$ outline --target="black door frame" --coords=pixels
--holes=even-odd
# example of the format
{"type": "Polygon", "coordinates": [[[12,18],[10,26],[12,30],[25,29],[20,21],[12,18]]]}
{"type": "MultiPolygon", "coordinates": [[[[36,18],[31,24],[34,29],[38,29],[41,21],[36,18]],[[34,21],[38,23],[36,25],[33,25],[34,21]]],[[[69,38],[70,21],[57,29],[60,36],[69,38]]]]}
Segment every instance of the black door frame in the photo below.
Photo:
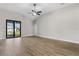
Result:
{"type": "Polygon", "coordinates": [[[15,22],[19,22],[20,24],[20,36],[17,37],[21,37],[21,21],[11,20],[6,19],[6,38],[17,38],[15,35],[15,22]],[[7,32],[7,22],[9,21],[13,22],[13,37],[8,37],[7,32]]]}

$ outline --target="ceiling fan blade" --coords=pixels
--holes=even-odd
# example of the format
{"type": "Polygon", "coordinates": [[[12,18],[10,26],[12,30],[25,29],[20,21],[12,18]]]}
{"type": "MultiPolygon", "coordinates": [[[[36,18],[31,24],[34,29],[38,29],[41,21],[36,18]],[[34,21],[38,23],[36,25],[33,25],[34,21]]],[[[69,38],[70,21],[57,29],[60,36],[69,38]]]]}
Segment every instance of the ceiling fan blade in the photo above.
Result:
{"type": "Polygon", "coordinates": [[[42,13],[42,11],[37,11],[37,13],[42,13]]]}
{"type": "Polygon", "coordinates": [[[40,15],[40,13],[37,13],[37,15],[40,15]]]}
{"type": "Polygon", "coordinates": [[[39,14],[42,13],[42,11],[38,11],[37,14],[37,15],[41,15],[39,14]]]}
{"type": "Polygon", "coordinates": [[[35,12],[33,9],[32,12],[35,12]]]}

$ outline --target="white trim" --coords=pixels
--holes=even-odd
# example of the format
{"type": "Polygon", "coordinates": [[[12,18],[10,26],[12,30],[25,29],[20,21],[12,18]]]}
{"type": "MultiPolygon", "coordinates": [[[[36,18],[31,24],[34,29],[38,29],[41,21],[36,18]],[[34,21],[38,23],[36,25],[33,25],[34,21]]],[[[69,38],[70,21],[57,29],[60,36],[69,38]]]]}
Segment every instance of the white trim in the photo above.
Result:
{"type": "Polygon", "coordinates": [[[69,42],[79,44],[79,41],[74,41],[64,39],[66,40],[63,39],[63,40],[60,38],[55,38],[50,36],[38,35],[37,36],[45,38],[53,39],[58,40],[69,42]]]}
{"type": "Polygon", "coordinates": [[[21,37],[23,37],[34,36],[34,34],[29,34],[31,35],[25,35],[21,37]]]}
{"type": "Polygon", "coordinates": [[[4,40],[6,38],[0,38],[0,40],[4,40]]]}
{"type": "MultiPolygon", "coordinates": [[[[29,35],[20,36],[23,37],[34,36],[34,34],[31,34],[29,35]]],[[[5,38],[0,38],[0,40],[3,40],[7,38],[5,38]]],[[[13,39],[12,37],[11,39],[13,39]]]]}

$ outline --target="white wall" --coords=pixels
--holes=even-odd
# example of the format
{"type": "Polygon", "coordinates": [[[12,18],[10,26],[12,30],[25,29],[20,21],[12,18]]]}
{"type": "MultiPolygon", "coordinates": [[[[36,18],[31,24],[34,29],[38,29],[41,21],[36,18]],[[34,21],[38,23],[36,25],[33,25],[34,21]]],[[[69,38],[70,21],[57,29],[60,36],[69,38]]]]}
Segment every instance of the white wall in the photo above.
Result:
{"type": "Polygon", "coordinates": [[[40,36],[50,38],[54,38],[60,40],[68,41],[72,42],[79,43],[79,5],[78,4],[76,5],[77,4],[63,8],[60,9],[56,11],[50,13],[39,18],[37,22],[38,28],[38,33],[37,31],[38,36],[40,36]]]}
{"type": "Polygon", "coordinates": [[[15,13],[8,11],[4,10],[0,10],[0,39],[5,39],[6,37],[6,19],[14,20],[18,20],[21,21],[22,25],[21,23],[22,27],[21,25],[22,29],[22,38],[24,36],[28,36],[33,34],[32,29],[33,25],[32,27],[32,23],[31,20],[26,17],[23,16],[17,13],[15,13]]]}

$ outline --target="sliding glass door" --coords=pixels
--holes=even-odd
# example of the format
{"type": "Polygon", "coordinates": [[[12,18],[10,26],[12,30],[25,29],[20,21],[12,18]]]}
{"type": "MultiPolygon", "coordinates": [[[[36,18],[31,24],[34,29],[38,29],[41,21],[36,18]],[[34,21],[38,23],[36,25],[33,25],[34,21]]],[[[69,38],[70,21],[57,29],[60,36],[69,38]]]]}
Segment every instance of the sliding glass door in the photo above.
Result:
{"type": "Polygon", "coordinates": [[[10,38],[21,37],[21,22],[19,21],[10,20],[6,20],[6,38],[10,38]]]}

